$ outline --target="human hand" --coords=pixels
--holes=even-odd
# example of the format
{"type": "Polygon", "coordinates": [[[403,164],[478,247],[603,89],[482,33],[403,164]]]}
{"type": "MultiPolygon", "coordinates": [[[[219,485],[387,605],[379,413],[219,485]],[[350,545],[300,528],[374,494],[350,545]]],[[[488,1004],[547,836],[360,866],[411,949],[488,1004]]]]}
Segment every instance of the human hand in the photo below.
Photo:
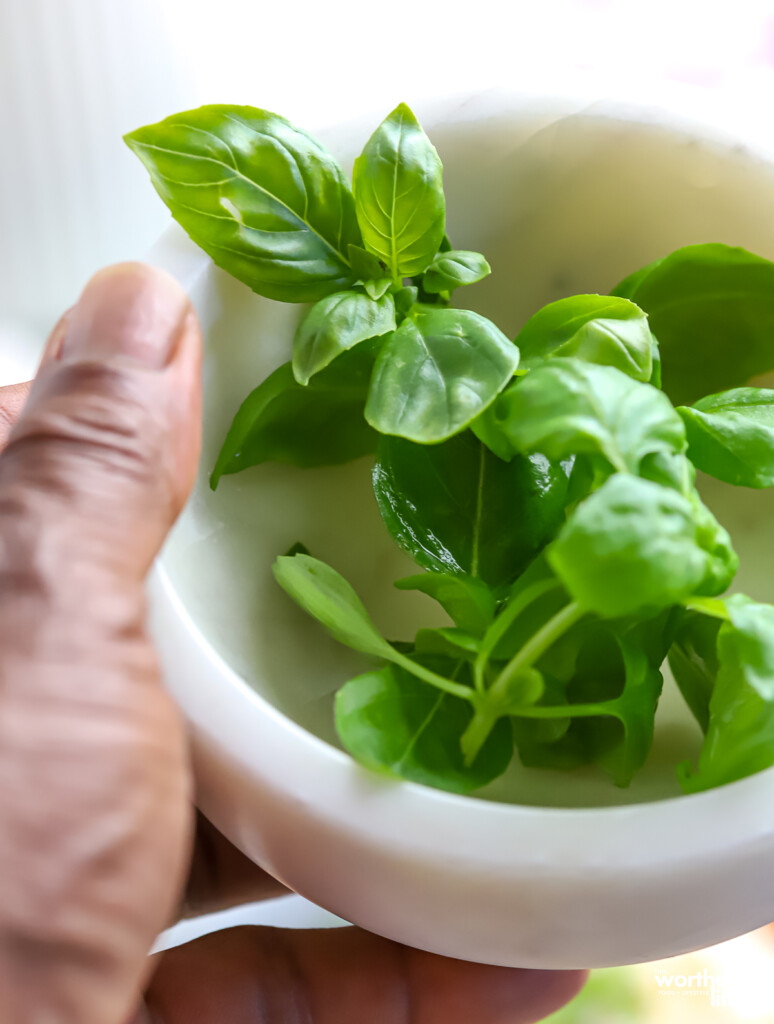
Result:
{"type": "Polygon", "coordinates": [[[199,452],[201,339],[195,315],[183,291],[167,274],[129,263],[100,272],[53,331],[28,398],[26,385],[0,391],[0,477],[0,1003],[4,1020],[38,1024],[119,1024],[129,1020],[171,1024],[457,1024],[522,1024],[540,1019],[572,997],[583,982],[583,972],[539,972],[467,964],[411,949],[353,928],[319,931],[242,928],[215,934],[151,959],[146,953],[183,902],[191,912],[267,895],[276,886],[201,818],[195,828],[186,738],[178,711],[160,684],[158,669],[145,629],[144,577],[192,487],[199,452]]]}

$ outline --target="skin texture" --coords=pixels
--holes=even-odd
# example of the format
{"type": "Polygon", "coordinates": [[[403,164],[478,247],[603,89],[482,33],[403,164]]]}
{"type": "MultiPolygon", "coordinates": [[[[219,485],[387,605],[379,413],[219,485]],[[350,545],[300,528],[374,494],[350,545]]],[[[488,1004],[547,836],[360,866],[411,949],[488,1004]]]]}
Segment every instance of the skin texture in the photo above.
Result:
{"type": "Polygon", "coordinates": [[[34,385],[0,389],[0,631],[0,985],[4,1019],[39,1024],[223,1024],[387,1024],[523,1024],[540,1019],[573,996],[584,980],[581,972],[516,971],[461,963],[407,948],[358,930],[295,932],[264,928],[238,928],[199,940],[154,959],[146,957],[154,936],[176,917],[274,894],[278,885],[227,843],[191,806],[192,785],[185,734],[178,710],[160,685],[157,663],[145,632],[144,577],[192,486],[199,452],[201,341],[197,320],[182,289],[165,274],[137,263],[105,269],[89,282],[77,305],[55,326],[34,385]]]}

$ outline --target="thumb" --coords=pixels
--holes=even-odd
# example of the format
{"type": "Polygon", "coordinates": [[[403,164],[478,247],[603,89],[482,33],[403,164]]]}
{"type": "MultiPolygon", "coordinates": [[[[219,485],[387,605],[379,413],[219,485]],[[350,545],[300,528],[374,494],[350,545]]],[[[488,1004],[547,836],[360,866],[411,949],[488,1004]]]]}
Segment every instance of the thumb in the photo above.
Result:
{"type": "Polygon", "coordinates": [[[26,404],[0,460],[0,990],[8,1019],[119,1024],[135,1003],[147,970],[146,953],[156,933],[166,925],[180,896],[190,834],[189,785],[183,729],[174,706],[161,687],[154,657],[145,633],[144,575],[187,495],[195,471],[199,441],[200,338],[195,316],[183,291],[167,274],[129,263],[100,272],[87,286],[78,304],[55,329],[26,404]]]}
{"type": "Polygon", "coordinates": [[[99,272],[87,285],[77,305],[59,322],[48,344],[41,368],[0,463],[0,488],[6,500],[35,501],[35,507],[52,518],[66,506],[68,513],[57,529],[59,538],[75,544],[79,553],[135,578],[144,575],[188,494],[195,474],[200,440],[200,337],[195,315],[183,289],[169,275],[142,264],[121,264],[99,272]]]}

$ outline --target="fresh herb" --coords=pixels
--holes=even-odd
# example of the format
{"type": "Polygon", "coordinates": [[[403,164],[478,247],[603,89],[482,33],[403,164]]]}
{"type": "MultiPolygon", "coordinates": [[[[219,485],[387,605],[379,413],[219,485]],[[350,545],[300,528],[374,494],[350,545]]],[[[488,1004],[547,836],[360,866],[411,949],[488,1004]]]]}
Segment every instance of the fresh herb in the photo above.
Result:
{"type": "Polygon", "coordinates": [[[267,298],[312,305],[298,323],[288,361],[247,395],[223,444],[210,481],[271,460],[309,468],[375,455],[373,490],[385,527],[422,571],[395,583],[437,602],[450,619],[446,626],[419,629],[413,638],[387,641],[348,582],[298,543],[273,566],[279,585],[337,640],[365,656],[364,672],[338,690],[334,717],[341,742],[361,764],[384,774],[467,794],[503,773],[516,750],[525,766],[558,769],[595,764],[619,786],[627,786],[648,755],[667,656],[679,688],[706,737],[696,765],[681,763],[677,774],[686,792],[718,786],[774,764],[774,608],[728,592],[738,565],[731,540],[695,491],[696,468],[730,484],[759,488],[774,485],[774,391],[748,386],[751,378],[774,368],[774,263],[723,244],[688,246],[633,273],[610,295],[571,295],[534,312],[513,342],[481,314],[451,306],[454,293],[491,273],[483,254],[453,247],[447,235],[441,159],[409,108],[402,104],[380,124],[355,162],[352,188],[335,158],[310,136],[275,114],[253,108],[214,106],[180,114],[126,136],[176,219],[217,264],[267,298]]]}

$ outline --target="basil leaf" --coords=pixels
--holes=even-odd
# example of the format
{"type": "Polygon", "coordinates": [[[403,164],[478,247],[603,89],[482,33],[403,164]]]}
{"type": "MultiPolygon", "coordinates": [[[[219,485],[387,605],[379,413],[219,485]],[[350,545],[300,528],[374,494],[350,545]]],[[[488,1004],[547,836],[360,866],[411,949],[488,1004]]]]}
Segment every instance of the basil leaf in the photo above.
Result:
{"type": "Polygon", "coordinates": [[[774,349],[770,343],[774,332],[774,263],[741,249],[719,244],[703,244],[682,248],[642,269],[619,284],[614,293],[631,299],[649,315],[651,329],[659,341],[662,359],[663,387],[674,403],[687,405],[704,395],[745,384],[750,378],[774,369],[774,349]]]}
{"type": "Polygon", "coordinates": [[[635,304],[623,298],[590,294],[573,296],[556,301],[544,307],[530,318],[517,336],[516,343],[521,352],[522,368],[532,369],[548,357],[574,357],[588,362],[615,367],[636,380],[646,382],[650,379],[653,367],[652,352],[653,343],[646,314],[635,304]]]}
{"type": "Polygon", "coordinates": [[[593,731],[593,741],[595,748],[594,762],[611,777],[617,786],[626,787],[645,762],[653,741],[656,710],[663,684],[663,678],[659,670],[660,662],[654,665],[636,641],[624,635],[615,635],[623,656],[625,681],[622,693],[616,700],[612,716],[586,720],[593,731]]]}
{"type": "Polygon", "coordinates": [[[364,422],[363,413],[374,356],[370,343],[364,343],[336,359],[333,364],[314,377],[306,388],[296,381],[290,363],[282,365],[248,395],[238,410],[222,446],[210,479],[210,485],[215,490],[221,477],[270,461],[306,467],[344,463],[375,451],[379,436],[364,422]]]}
{"type": "Polygon", "coordinates": [[[478,653],[480,644],[478,639],[465,631],[454,627],[442,627],[431,629],[421,629],[417,632],[414,643],[416,653],[422,655],[430,655],[450,657],[458,660],[473,661],[478,653]]]}
{"type": "Polygon", "coordinates": [[[349,244],[347,250],[353,276],[362,281],[379,280],[385,275],[384,266],[378,258],[360,246],[349,244]]]}
{"type": "Polygon", "coordinates": [[[392,647],[380,634],[353,588],[339,573],[323,562],[308,555],[298,554],[291,557],[281,556],[276,559],[273,568],[274,575],[278,583],[302,608],[319,621],[336,640],[366,655],[389,659],[395,655],[392,647]]]}
{"type": "Polygon", "coordinates": [[[682,602],[697,592],[708,572],[709,556],[699,545],[693,507],[690,501],[675,491],[629,475],[616,474],[577,507],[547,552],[547,560],[573,598],[582,608],[608,618],[650,614],[668,606],[682,602]]]}
{"type": "Polygon", "coordinates": [[[130,133],[124,139],[144,164],[155,187],[176,220],[217,265],[262,295],[287,302],[313,302],[346,286],[353,278],[346,253],[348,244],[361,242],[352,195],[339,164],[313,137],[276,114],[252,107],[215,105],[184,112],[130,133]]]}
{"type": "Polygon", "coordinates": [[[571,709],[562,719],[537,720],[513,717],[514,735],[521,760],[526,766],[565,769],[593,763],[611,776],[617,786],[627,786],[646,759],[652,743],[656,709],[663,681],[659,670],[671,641],[670,612],[644,623],[583,621],[560,640],[561,654],[551,659],[556,666],[566,666],[562,679],[545,675],[546,689],[541,706],[605,703],[605,711],[599,715],[573,717],[571,709]]]}
{"type": "Polygon", "coordinates": [[[737,780],[774,765],[774,607],[754,602],[742,595],[735,595],[723,601],[730,621],[722,623],[717,636],[717,675],[709,702],[709,719],[705,739],[695,772],[687,762],[677,769],[681,784],[685,792],[696,792],[737,780]]]}
{"type": "Polygon", "coordinates": [[[396,311],[396,318],[400,324],[410,312],[416,301],[418,296],[418,288],[415,286],[405,286],[394,291],[394,299],[396,311]]]}
{"type": "Polygon", "coordinates": [[[683,616],[668,656],[669,664],[676,682],[686,702],[705,735],[709,724],[709,705],[718,670],[717,643],[721,620],[697,612],[687,611],[683,616]]]}
{"type": "Polygon", "coordinates": [[[425,270],[437,251],[445,230],[445,201],[442,182],[442,165],[437,153],[412,112],[405,104],[400,104],[379,126],[354,164],[353,185],[357,216],[366,248],[382,260],[396,284],[404,276],[412,276],[425,270]]]}
{"type": "MultiPolygon", "coordinates": [[[[381,299],[388,291],[392,284],[391,279],[387,277],[383,277],[375,280],[362,281],[362,285],[367,293],[374,301],[381,299]]],[[[394,306],[394,300],[392,304],[394,306]]]]}
{"type": "Polygon", "coordinates": [[[366,340],[392,331],[396,328],[394,303],[391,295],[387,295],[375,301],[367,295],[353,291],[342,291],[326,297],[315,304],[297,328],[294,339],[292,364],[295,379],[306,386],[311,377],[327,366],[343,352],[366,340]]]}
{"type": "Polygon", "coordinates": [[[602,455],[616,471],[637,473],[644,456],[659,452],[670,454],[682,452],[686,445],[682,421],[664,394],[649,385],[637,382],[616,369],[567,358],[550,361],[538,366],[499,397],[493,407],[474,427],[475,432],[501,456],[519,451],[540,451],[556,460],[572,454],[587,453],[602,455]]]}
{"type": "Polygon", "coordinates": [[[707,565],[704,578],[696,591],[696,595],[713,597],[724,592],[730,585],[738,568],[739,560],[733,548],[729,534],[702,502],[697,492],[693,491],[689,496],[697,529],[697,543],[707,555],[707,565]]]}
{"type": "Polygon", "coordinates": [[[353,757],[367,768],[452,792],[467,793],[483,786],[503,773],[512,757],[513,745],[511,729],[507,719],[501,719],[493,729],[471,766],[465,766],[459,742],[473,714],[470,703],[439,692],[417,680],[399,667],[390,666],[360,676],[346,683],[336,695],[335,706],[336,729],[343,744],[353,757]]]}
{"type": "Polygon", "coordinates": [[[693,407],[681,407],[677,410],[684,420],[689,447],[688,455],[697,468],[729,484],[754,488],[762,488],[774,485],[774,390],[754,388],[738,388],[700,399],[693,407]]]}
{"type": "Polygon", "coordinates": [[[460,629],[476,636],[482,635],[493,621],[496,603],[492,590],[484,581],[476,577],[453,575],[442,572],[427,572],[397,580],[394,587],[401,590],[415,590],[427,594],[440,604],[460,629]]]}
{"type": "Polygon", "coordinates": [[[424,568],[451,575],[478,577],[492,587],[511,583],[555,534],[564,519],[564,503],[567,485],[566,469],[542,456],[520,457],[507,464],[496,458],[467,432],[435,447],[418,445],[399,439],[384,437],[380,443],[373,478],[374,492],[385,524],[399,545],[424,568]]]}
{"type": "Polygon", "coordinates": [[[438,253],[423,275],[422,284],[424,291],[431,294],[452,291],[458,287],[478,282],[491,273],[491,267],[481,253],[469,251],[452,250],[438,253]]]}
{"type": "Polygon", "coordinates": [[[408,438],[419,443],[431,443],[444,440],[459,432],[486,408],[510,379],[518,364],[519,351],[491,321],[471,311],[426,307],[404,321],[391,337],[376,362],[366,409],[366,419],[379,432],[408,438]]]}

